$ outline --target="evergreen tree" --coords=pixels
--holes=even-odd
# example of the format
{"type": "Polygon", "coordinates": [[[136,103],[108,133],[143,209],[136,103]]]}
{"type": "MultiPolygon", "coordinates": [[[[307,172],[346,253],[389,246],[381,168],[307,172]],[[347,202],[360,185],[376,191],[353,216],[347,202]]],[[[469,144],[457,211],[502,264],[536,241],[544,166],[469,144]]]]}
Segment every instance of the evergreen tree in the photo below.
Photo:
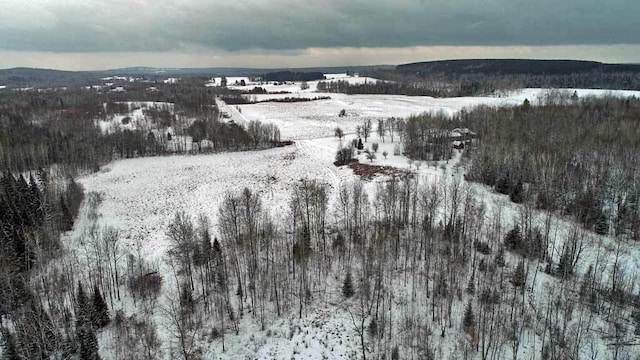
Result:
{"type": "Polygon", "coordinates": [[[222,253],[221,252],[221,249],[220,244],[217,238],[218,237],[214,238],[213,247],[214,252],[218,254],[222,253]]]}
{"type": "Polygon", "coordinates": [[[481,272],[486,272],[487,270],[487,265],[484,259],[480,259],[478,267],[478,270],[481,272]]]}
{"type": "Polygon", "coordinates": [[[41,225],[44,220],[43,216],[44,210],[44,195],[41,191],[33,175],[30,175],[29,185],[30,201],[30,212],[36,221],[36,225],[41,225]]]}
{"type": "Polygon", "coordinates": [[[98,344],[94,328],[93,328],[91,320],[91,305],[88,300],[83,289],[82,285],[79,281],[76,302],[76,334],[78,346],[78,351],[79,359],[84,360],[96,360],[100,359],[98,353],[98,344]]]}
{"type": "Polygon", "coordinates": [[[600,214],[597,216],[596,221],[594,225],[594,229],[597,234],[602,235],[607,235],[609,230],[608,219],[608,218],[604,212],[600,210],[600,214]]]}
{"type": "Polygon", "coordinates": [[[560,259],[557,266],[557,271],[558,275],[559,275],[564,278],[564,277],[573,273],[573,270],[568,257],[564,252],[560,259]]]}
{"type": "Polygon", "coordinates": [[[517,226],[516,224],[512,230],[511,230],[506,234],[504,242],[507,249],[512,250],[520,250],[522,245],[522,238],[518,224],[517,226]]]}
{"type": "Polygon", "coordinates": [[[6,328],[2,328],[2,339],[3,341],[2,348],[3,346],[2,357],[3,360],[16,360],[20,359],[16,345],[15,340],[13,336],[6,328]]]}
{"type": "Polygon", "coordinates": [[[579,293],[581,299],[592,304],[595,302],[595,291],[593,291],[593,266],[590,264],[580,284],[579,293]]]}
{"type": "Polygon", "coordinates": [[[70,211],[68,206],[63,197],[61,195],[60,200],[61,222],[60,221],[61,230],[64,231],[69,231],[73,229],[73,218],[70,211]]]}
{"type": "Polygon", "coordinates": [[[312,252],[311,241],[311,234],[309,230],[309,227],[305,224],[301,230],[300,235],[299,233],[300,240],[294,244],[293,249],[293,254],[296,261],[301,262],[305,262],[310,256],[312,252]]]}
{"type": "Polygon", "coordinates": [[[472,294],[474,294],[475,290],[475,276],[473,273],[472,276],[470,278],[466,288],[467,293],[472,294]]]}
{"type": "Polygon", "coordinates": [[[466,307],[462,326],[465,332],[470,333],[472,332],[475,326],[475,316],[472,307],[471,302],[469,301],[466,307]]]}
{"type": "Polygon", "coordinates": [[[513,274],[511,282],[516,287],[521,287],[525,285],[526,281],[526,275],[524,265],[524,261],[520,261],[513,274]]]}
{"type": "Polygon", "coordinates": [[[375,338],[377,335],[378,331],[378,327],[377,322],[375,318],[373,318],[370,322],[368,328],[368,332],[371,337],[375,338]]]}
{"type": "Polygon", "coordinates": [[[524,200],[524,193],[523,184],[520,180],[511,190],[510,196],[510,200],[515,203],[522,203],[524,200]]]}
{"type": "MultiPolygon", "coordinates": [[[[193,297],[193,293],[189,285],[187,284],[183,284],[182,289],[180,293],[180,305],[182,309],[188,313],[189,313],[193,312],[194,306],[195,305],[193,297]]],[[[239,296],[243,296],[240,293],[239,296]]]]}
{"type": "Polygon", "coordinates": [[[62,355],[64,359],[67,359],[72,357],[72,355],[76,354],[76,350],[77,350],[74,342],[71,337],[67,334],[63,342],[62,351],[62,355]]]}
{"type": "Polygon", "coordinates": [[[344,280],[342,288],[342,293],[346,298],[350,298],[354,295],[354,291],[351,274],[352,273],[348,272],[344,280]]]}
{"type": "Polygon", "coordinates": [[[48,188],[49,186],[49,182],[48,175],[44,169],[40,168],[37,173],[38,181],[40,185],[42,188],[43,193],[47,193],[48,188]]]}
{"type": "Polygon", "coordinates": [[[76,326],[84,324],[89,318],[90,311],[88,300],[85,293],[82,285],[80,281],[78,281],[78,285],[76,297],[76,326]]]}
{"type": "Polygon", "coordinates": [[[93,326],[97,329],[101,328],[105,326],[110,323],[109,311],[106,303],[98,287],[94,284],[93,305],[93,311],[91,312],[92,318],[92,322],[93,326]]]}
{"type": "Polygon", "coordinates": [[[494,260],[495,265],[501,267],[505,266],[504,248],[501,247],[498,251],[494,260]]]}
{"type": "Polygon", "coordinates": [[[399,350],[398,346],[396,344],[392,349],[391,359],[394,360],[398,360],[400,359],[399,350]]]}
{"type": "Polygon", "coordinates": [[[507,175],[503,175],[505,176],[500,177],[495,186],[495,188],[496,192],[507,195],[508,194],[510,194],[511,190],[511,186],[509,176],[507,175]]]}
{"type": "Polygon", "coordinates": [[[91,326],[83,326],[78,334],[78,341],[80,342],[79,357],[80,360],[100,360],[98,353],[98,344],[96,334],[94,330],[91,326]]]}

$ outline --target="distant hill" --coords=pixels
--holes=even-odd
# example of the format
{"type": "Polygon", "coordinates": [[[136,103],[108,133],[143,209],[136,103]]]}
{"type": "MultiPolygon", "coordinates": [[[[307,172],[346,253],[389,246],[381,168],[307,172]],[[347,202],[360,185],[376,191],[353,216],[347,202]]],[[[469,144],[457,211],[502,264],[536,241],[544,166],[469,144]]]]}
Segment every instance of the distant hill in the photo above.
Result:
{"type": "Polygon", "coordinates": [[[264,74],[263,80],[268,81],[307,81],[320,80],[325,78],[323,72],[302,72],[282,71],[277,72],[271,72],[264,74]]]}
{"type": "Polygon", "coordinates": [[[259,76],[269,73],[280,72],[313,73],[311,72],[330,73],[359,72],[378,69],[392,70],[396,67],[392,65],[377,65],[373,66],[351,66],[329,67],[289,68],[241,68],[223,67],[201,68],[166,68],[144,67],[133,67],[95,71],[66,71],[49,69],[23,68],[0,69],[0,86],[15,87],[53,87],[98,84],[102,77],[119,76],[145,77],[151,79],[160,79],[166,77],[202,77],[225,76],[259,76]]]}
{"type": "Polygon", "coordinates": [[[399,65],[395,68],[397,72],[408,74],[420,74],[424,75],[435,74],[455,75],[474,74],[497,75],[514,75],[518,74],[535,75],[558,75],[581,74],[596,72],[605,73],[634,72],[640,72],[640,65],[632,64],[612,64],[590,61],[566,60],[537,60],[515,59],[470,59],[468,60],[449,60],[421,62],[399,65]]]}
{"type": "Polygon", "coordinates": [[[189,68],[163,68],[141,67],[134,67],[99,71],[103,74],[116,75],[155,75],[178,76],[241,76],[262,75],[270,73],[283,72],[290,71],[288,72],[309,73],[313,72],[330,73],[361,72],[369,70],[382,69],[390,70],[395,69],[395,65],[374,65],[370,66],[349,66],[327,67],[282,68],[249,68],[243,67],[239,68],[231,67],[189,68]]]}
{"type": "Polygon", "coordinates": [[[0,85],[4,86],[15,87],[48,86],[65,86],[85,84],[95,82],[99,79],[99,74],[88,72],[83,72],[65,71],[48,69],[26,68],[12,68],[10,69],[4,69],[0,70],[0,85]]]}

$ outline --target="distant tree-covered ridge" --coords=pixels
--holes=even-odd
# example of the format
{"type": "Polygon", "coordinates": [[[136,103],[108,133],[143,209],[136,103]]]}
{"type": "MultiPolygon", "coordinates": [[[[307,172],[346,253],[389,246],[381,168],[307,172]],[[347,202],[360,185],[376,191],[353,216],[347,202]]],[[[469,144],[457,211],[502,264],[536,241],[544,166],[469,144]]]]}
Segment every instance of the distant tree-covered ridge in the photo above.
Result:
{"type": "Polygon", "coordinates": [[[350,94],[390,94],[416,96],[451,97],[470,96],[499,95],[512,90],[523,88],[586,88],[640,90],[640,65],[628,64],[607,64],[589,61],[557,60],[484,59],[477,60],[455,60],[424,62],[399,65],[394,70],[384,69],[371,69],[362,74],[380,80],[356,84],[345,82],[320,83],[318,87],[319,91],[336,92],[350,94]]]}
{"type": "Polygon", "coordinates": [[[640,65],[628,64],[609,64],[592,61],[568,60],[541,60],[519,59],[466,59],[462,60],[449,60],[421,62],[397,65],[396,72],[412,74],[443,74],[454,76],[469,74],[504,75],[509,74],[514,75],[518,74],[525,75],[560,75],[606,73],[640,73],[640,65]]]}
{"type": "Polygon", "coordinates": [[[320,80],[324,79],[324,74],[320,72],[302,72],[282,71],[277,72],[266,73],[263,77],[264,81],[275,81],[279,82],[292,81],[307,81],[320,80]]]}

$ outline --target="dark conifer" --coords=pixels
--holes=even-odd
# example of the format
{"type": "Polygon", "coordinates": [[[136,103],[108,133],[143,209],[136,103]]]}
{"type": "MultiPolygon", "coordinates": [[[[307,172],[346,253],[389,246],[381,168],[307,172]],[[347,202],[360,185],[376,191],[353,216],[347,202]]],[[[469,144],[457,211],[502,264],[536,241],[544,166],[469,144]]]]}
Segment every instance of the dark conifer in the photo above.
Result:
{"type": "Polygon", "coordinates": [[[505,266],[504,248],[502,246],[498,251],[494,260],[494,264],[497,266],[501,267],[505,266]]]}
{"type": "Polygon", "coordinates": [[[495,188],[496,192],[503,194],[510,194],[511,190],[511,185],[510,180],[508,175],[505,175],[500,177],[496,183],[495,188]]]}
{"type": "Polygon", "coordinates": [[[90,306],[82,285],[78,280],[76,299],[76,326],[84,324],[85,322],[89,322],[90,306]]]}
{"type": "Polygon", "coordinates": [[[475,292],[475,276],[473,273],[472,276],[470,278],[466,288],[466,292],[470,294],[474,294],[475,292]]]}
{"type": "Polygon", "coordinates": [[[98,329],[103,327],[109,324],[110,320],[109,311],[106,303],[98,287],[94,284],[93,305],[93,310],[91,313],[92,317],[92,321],[94,328],[98,329]]]}
{"type": "Polygon", "coordinates": [[[525,285],[526,281],[526,275],[523,261],[520,261],[513,274],[511,282],[516,287],[521,287],[525,285]]]}
{"type": "Polygon", "coordinates": [[[3,360],[16,360],[20,359],[16,345],[14,337],[6,328],[2,328],[2,337],[3,341],[2,348],[3,346],[2,357],[3,360]]]}
{"type": "Polygon", "coordinates": [[[60,200],[61,222],[60,226],[62,231],[68,231],[72,230],[73,226],[73,218],[69,209],[63,197],[61,195],[60,200]]]}
{"type": "Polygon", "coordinates": [[[91,320],[91,305],[88,300],[83,289],[82,284],[78,281],[78,288],[76,300],[76,335],[78,346],[78,351],[79,359],[84,360],[96,360],[100,359],[98,353],[98,344],[94,328],[93,328],[91,320]]]}
{"type": "Polygon", "coordinates": [[[373,318],[370,322],[368,328],[368,332],[371,337],[375,338],[377,335],[378,331],[378,327],[377,322],[375,318],[373,318]]]}
{"type": "Polygon", "coordinates": [[[217,238],[214,238],[213,247],[214,252],[218,254],[222,251],[221,250],[220,244],[217,238]]]}
{"type": "Polygon", "coordinates": [[[475,324],[475,318],[472,307],[471,302],[468,302],[468,303],[466,307],[462,325],[465,332],[470,333],[473,331],[475,324]]]}
{"type": "Polygon", "coordinates": [[[78,332],[78,340],[80,344],[79,349],[79,360],[100,360],[98,352],[98,344],[96,334],[93,328],[86,326],[81,328],[78,332]]]}
{"type": "Polygon", "coordinates": [[[505,237],[504,244],[505,242],[505,247],[510,250],[520,250],[522,245],[522,238],[519,227],[518,225],[515,225],[513,229],[508,232],[505,237]]]}
{"type": "Polygon", "coordinates": [[[516,183],[516,184],[511,190],[510,196],[510,200],[515,203],[522,203],[524,200],[524,194],[523,183],[520,181],[516,183]]]}
{"type": "Polygon", "coordinates": [[[348,272],[344,280],[342,288],[342,293],[346,298],[350,298],[354,295],[354,291],[351,274],[352,273],[348,272]]]}

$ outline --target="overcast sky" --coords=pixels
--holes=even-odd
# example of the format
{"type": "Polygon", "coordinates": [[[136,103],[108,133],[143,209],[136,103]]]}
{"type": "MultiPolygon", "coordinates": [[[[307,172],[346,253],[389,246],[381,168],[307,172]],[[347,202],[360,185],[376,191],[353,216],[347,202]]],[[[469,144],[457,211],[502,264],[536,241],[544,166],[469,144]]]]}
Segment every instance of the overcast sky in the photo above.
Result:
{"type": "Polygon", "coordinates": [[[435,59],[506,57],[584,59],[611,62],[640,62],[640,0],[317,0],[313,1],[275,0],[0,0],[0,68],[26,66],[66,69],[102,69],[129,66],[189,67],[220,66],[285,67],[381,64],[392,64],[435,59]]]}

